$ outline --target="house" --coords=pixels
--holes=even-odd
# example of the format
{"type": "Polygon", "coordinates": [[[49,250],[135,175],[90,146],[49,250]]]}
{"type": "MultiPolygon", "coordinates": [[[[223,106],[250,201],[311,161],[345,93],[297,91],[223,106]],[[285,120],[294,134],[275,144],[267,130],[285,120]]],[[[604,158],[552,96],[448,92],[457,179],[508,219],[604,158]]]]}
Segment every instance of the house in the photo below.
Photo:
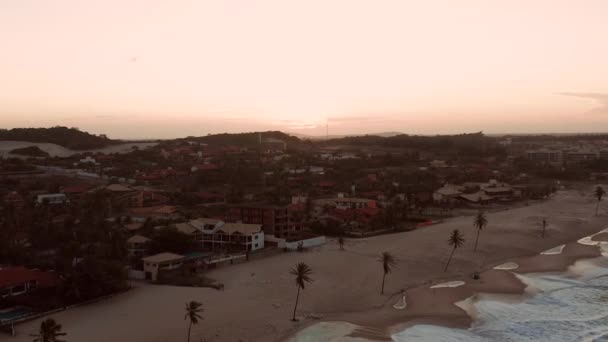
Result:
{"type": "Polygon", "coordinates": [[[224,223],[214,227],[212,230],[206,230],[203,236],[203,247],[213,250],[227,250],[235,247],[246,252],[259,250],[264,248],[264,234],[261,224],[229,223],[224,223]]]}
{"type": "Polygon", "coordinates": [[[36,199],[37,204],[43,204],[58,205],[68,203],[69,201],[66,195],[67,194],[60,193],[57,193],[53,194],[46,194],[38,195],[36,199]]]}
{"type": "Polygon", "coordinates": [[[146,280],[157,281],[159,272],[165,270],[171,270],[176,269],[181,267],[186,256],[170,253],[165,252],[150,256],[142,258],[143,265],[144,269],[145,278],[146,280]]]}
{"type": "Polygon", "coordinates": [[[453,202],[458,196],[462,195],[463,191],[463,187],[447,184],[444,185],[444,186],[438,189],[433,192],[433,201],[440,203],[453,202]]]}
{"type": "Polygon", "coordinates": [[[145,236],[139,235],[135,235],[127,239],[127,247],[129,256],[136,256],[140,257],[146,254],[147,250],[147,243],[151,240],[145,236]]]}
{"type": "Polygon", "coordinates": [[[472,193],[462,194],[457,197],[465,202],[473,204],[484,204],[489,202],[493,200],[495,198],[491,196],[490,196],[483,191],[477,191],[479,192],[472,193]]]}
{"type": "Polygon", "coordinates": [[[38,270],[28,269],[24,267],[4,267],[0,269],[0,298],[4,298],[16,296],[29,293],[39,289],[55,287],[59,285],[60,281],[58,277],[54,274],[49,272],[45,272],[38,270]]]}
{"type": "Polygon", "coordinates": [[[518,197],[521,193],[515,190],[508,184],[499,182],[496,180],[490,180],[489,182],[480,186],[481,190],[487,194],[487,195],[497,199],[509,199],[513,197],[518,197]]]}
{"type": "Polygon", "coordinates": [[[203,236],[202,230],[201,230],[187,222],[183,223],[178,223],[173,225],[174,228],[178,231],[184,234],[191,236],[193,240],[199,243],[203,242],[202,241],[202,234],[203,236]]]}

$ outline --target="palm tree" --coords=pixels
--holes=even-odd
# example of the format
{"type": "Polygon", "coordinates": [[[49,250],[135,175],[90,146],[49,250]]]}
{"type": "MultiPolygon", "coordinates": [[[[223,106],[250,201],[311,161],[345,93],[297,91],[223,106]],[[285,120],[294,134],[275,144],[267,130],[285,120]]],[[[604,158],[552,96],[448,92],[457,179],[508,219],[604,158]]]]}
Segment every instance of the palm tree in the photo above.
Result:
{"type": "Polygon", "coordinates": [[[545,233],[547,225],[547,223],[546,219],[543,219],[542,222],[542,235],[543,239],[545,237],[545,233]]]}
{"type": "Polygon", "coordinates": [[[596,216],[598,215],[600,203],[605,193],[604,189],[600,186],[597,186],[594,193],[598,201],[597,203],[596,210],[596,216]]]}
{"type": "Polygon", "coordinates": [[[185,319],[189,319],[189,324],[187,341],[190,342],[191,330],[192,325],[196,324],[203,318],[200,314],[203,310],[202,303],[195,301],[191,301],[186,303],[186,310],[185,319]]]}
{"type": "Polygon", "coordinates": [[[53,318],[49,318],[41,322],[39,333],[33,337],[37,337],[32,342],[66,342],[63,340],[61,340],[57,337],[68,335],[65,333],[61,332],[62,326],[56,322],[53,318]]]}
{"type": "Polygon", "coordinates": [[[395,257],[389,252],[383,252],[378,260],[378,261],[382,263],[383,269],[383,275],[381,289],[381,294],[385,293],[384,292],[385,279],[386,275],[392,271],[392,267],[396,265],[397,262],[395,257]]]}
{"type": "Polygon", "coordinates": [[[464,242],[465,241],[463,236],[458,229],[454,229],[448,241],[449,245],[453,247],[448,260],[445,266],[444,271],[445,273],[447,270],[453,255],[456,249],[461,246],[464,242]]]}
{"type": "Polygon", "coordinates": [[[340,250],[344,250],[345,239],[344,238],[340,236],[339,238],[338,236],[338,242],[340,249],[340,250]]]}
{"type": "Polygon", "coordinates": [[[478,228],[475,242],[474,251],[476,251],[478,245],[478,241],[481,230],[487,225],[487,219],[484,212],[482,211],[481,211],[475,216],[474,221],[474,225],[478,228]]]}
{"type": "Polygon", "coordinates": [[[298,304],[299,298],[300,289],[304,289],[306,283],[310,283],[314,280],[310,277],[312,271],[310,267],[304,263],[300,262],[295,267],[290,270],[290,274],[295,276],[295,279],[297,287],[297,295],[293,313],[292,321],[296,321],[295,316],[298,304]]]}

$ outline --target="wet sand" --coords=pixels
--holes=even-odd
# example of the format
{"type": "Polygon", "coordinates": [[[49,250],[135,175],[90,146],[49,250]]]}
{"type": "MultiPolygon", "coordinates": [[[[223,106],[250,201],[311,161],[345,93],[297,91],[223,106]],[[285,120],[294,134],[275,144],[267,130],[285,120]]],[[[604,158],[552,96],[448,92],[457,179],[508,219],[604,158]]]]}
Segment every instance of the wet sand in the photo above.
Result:
{"type": "MultiPolygon", "coordinates": [[[[201,300],[205,309],[203,321],[192,329],[192,341],[278,341],[287,339],[300,329],[322,321],[346,321],[362,326],[351,335],[382,340],[388,338],[392,330],[403,325],[422,322],[462,327],[468,326],[472,320],[464,309],[453,304],[480,293],[522,294],[525,287],[511,271],[491,269],[506,262],[516,262],[519,266],[517,273],[564,270],[579,258],[589,258],[599,255],[597,247],[577,244],[576,240],[597,232],[608,226],[608,216],[594,216],[596,201],[590,196],[584,197],[574,191],[561,191],[545,202],[510,210],[488,214],[488,226],[481,232],[478,251],[472,251],[476,230],[471,216],[447,219],[444,223],[408,232],[362,239],[348,239],[344,251],[340,251],[336,241],[331,240],[327,245],[302,253],[295,252],[278,255],[212,271],[207,274],[225,285],[224,291],[138,284],[136,289],[107,301],[53,315],[64,327],[69,341],[118,341],[141,342],[179,341],[185,340],[187,324],[184,320],[184,305],[187,300],[201,300]],[[290,320],[296,293],[295,281],[288,271],[298,262],[305,262],[312,268],[314,281],[301,293],[297,324],[290,320]],[[393,272],[386,277],[385,295],[379,294],[383,271],[377,257],[383,250],[393,253],[399,262],[393,272]],[[466,244],[457,250],[447,273],[442,271],[450,251],[447,240],[452,230],[458,228],[465,234],[466,244]],[[429,289],[431,285],[458,280],[466,281],[467,285],[451,288],[429,289]],[[392,307],[400,298],[401,290],[407,289],[407,309],[397,310],[392,307]],[[543,255],[539,253],[566,243],[561,254],[543,255]],[[548,224],[545,238],[540,238],[542,218],[547,218],[548,224]],[[473,272],[480,272],[481,280],[472,280],[473,272]]],[[[17,326],[18,336],[14,341],[30,341],[29,334],[37,329],[39,320],[17,326]]]]}

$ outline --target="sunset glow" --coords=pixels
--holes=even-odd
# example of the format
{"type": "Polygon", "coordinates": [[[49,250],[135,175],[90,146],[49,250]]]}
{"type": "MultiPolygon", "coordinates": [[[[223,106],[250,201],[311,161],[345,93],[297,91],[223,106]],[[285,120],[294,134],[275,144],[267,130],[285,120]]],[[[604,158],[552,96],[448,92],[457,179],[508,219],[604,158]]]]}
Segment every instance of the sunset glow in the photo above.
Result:
{"type": "Polygon", "coordinates": [[[118,138],[173,137],[222,132],[277,130],[315,135],[325,134],[327,123],[331,134],[368,133],[394,131],[415,134],[471,132],[542,132],[605,131],[608,112],[608,44],[608,2],[601,0],[565,1],[561,0],[367,1],[342,0],[157,1],[7,0],[0,2],[0,128],[65,125],[118,138]]]}

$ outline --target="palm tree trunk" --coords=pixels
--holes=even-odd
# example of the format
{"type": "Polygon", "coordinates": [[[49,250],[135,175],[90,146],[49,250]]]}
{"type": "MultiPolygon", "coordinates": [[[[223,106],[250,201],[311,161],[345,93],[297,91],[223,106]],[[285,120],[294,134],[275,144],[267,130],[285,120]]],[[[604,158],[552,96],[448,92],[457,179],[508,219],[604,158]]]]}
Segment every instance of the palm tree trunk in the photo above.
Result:
{"type": "Polygon", "coordinates": [[[386,273],[384,273],[383,276],[382,281],[381,294],[385,293],[384,292],[384,288],[385,280],[386,273]]]}
{"type": "Polygon", "coordinates": [[[600,203],[600,200],[598,200],[596,208],[596,212],[595,215],[598,216],[600,203]]]}
{"type": "Polygon", "coordinates": [[[454,247],[451,253],[450,254],[449,258],[444,269],[444,272],[446,272],[451,261],[451,260],[456,248],[454,247]]]}
{"type": "Polygon", "coordinates": [[[299,297],[300,288],[298,285],[297,295],[295,305],[294,307],[292,321],[296,321],[296,310],[298,305],[299,297]]]}
{"type": "Polygon", "coordinates": [[[478,229],[475,242],[474,251],[476,251],[478,245],[478,241],[481,229],[478,229]]]}
{"type": "Polygon", "coordinates": [[[187,342],[190,342],[191,333],[192,321],[190,321],[189,327],[188,331],[187,342]]]}

